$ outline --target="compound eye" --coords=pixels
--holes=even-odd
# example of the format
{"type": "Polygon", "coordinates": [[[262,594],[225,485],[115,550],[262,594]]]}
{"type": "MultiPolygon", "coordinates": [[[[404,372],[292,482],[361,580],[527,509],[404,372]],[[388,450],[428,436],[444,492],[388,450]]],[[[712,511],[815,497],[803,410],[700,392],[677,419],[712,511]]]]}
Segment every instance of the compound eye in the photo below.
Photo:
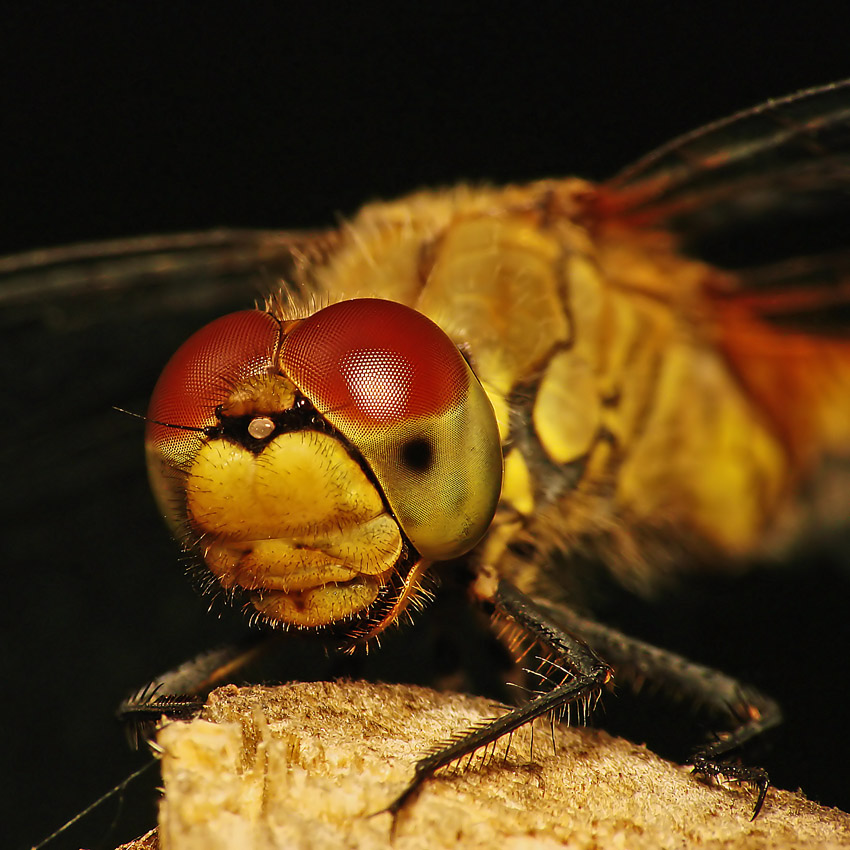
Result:
{"type": "Polygon", "coordinates": [[[206,436],[203,430],[217,424],[217,408],[226,403],[236,388],[255,377],[267,374],[275,365],[280,336],[280,325],[270,314],[256,310],[246,310],[224,316],[201,328],[179,348],[168,362],[155,386],[149,407],[145,441],[150,479],[157,499],[172,521],[183,484],[178,474],[187,471],[206,436]]]}
{"type": "Polygon", "coordinates": [[[394,513],[411,542],[424,557],[439,561],[465,553],[480,540],[491,522],[500,493],[502,464],[499,436],[493,409],[482,387],[453,342],[435,323],[416,311],[399,303],[375,299],[359,299],[333,304],[295,325],[283,340],[280,351],[280,368],[326,419],[358,449],[375,474],[394,513]]]}

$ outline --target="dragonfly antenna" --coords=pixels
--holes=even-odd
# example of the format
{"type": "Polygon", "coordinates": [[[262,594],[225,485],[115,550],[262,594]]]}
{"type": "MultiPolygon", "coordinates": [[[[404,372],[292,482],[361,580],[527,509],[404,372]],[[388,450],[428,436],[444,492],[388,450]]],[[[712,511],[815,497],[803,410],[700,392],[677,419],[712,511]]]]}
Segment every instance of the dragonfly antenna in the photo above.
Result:
{"type": "Polygon", "coordinates": [[[180,430],[196,432],[205,432],[206,428],[194,426],[178,425],[155,420],[148,417],[113,405],[111,409],[143,421],[147,423],[151,423],[165,427],[180,430]]]}

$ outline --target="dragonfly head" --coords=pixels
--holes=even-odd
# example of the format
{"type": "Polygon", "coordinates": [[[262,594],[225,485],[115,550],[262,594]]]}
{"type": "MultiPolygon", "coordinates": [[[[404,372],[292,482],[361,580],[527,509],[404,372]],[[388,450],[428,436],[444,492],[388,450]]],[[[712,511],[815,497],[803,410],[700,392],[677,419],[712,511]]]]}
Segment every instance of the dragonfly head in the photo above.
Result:
{"type": "Polygon", "coordinates": [[[151,483],[158,502],[172,530],[188,549],[197,552],[223,588],[248,590],[254,608],[268,621],[305,627],[330,625],[367,611],[393,582],[413,565],[459,557],[476,545],[490,525],[500,493],[502,464],[498,430],[490,402],[462,354],[436,324],[409,307],[377,299],[359,299],[332,304],[304,319],[286,321],[258,309],[225,316],[198,331],[172,357],[157,383],[148,412],[146,446],[151,483]]]}

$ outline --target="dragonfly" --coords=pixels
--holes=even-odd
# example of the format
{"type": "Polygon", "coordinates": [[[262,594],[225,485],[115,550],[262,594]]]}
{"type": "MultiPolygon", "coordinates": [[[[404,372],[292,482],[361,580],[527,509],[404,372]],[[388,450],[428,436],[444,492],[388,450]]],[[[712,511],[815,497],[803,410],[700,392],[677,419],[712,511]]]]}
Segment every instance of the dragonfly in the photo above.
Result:
{"type": "MultiPolygon", "coordinates": [[[[436,771],[541,716],[591,708],[605,689],[653,682],[677,699],[711,714],[722,732],[691,757],[702,778],[744,781],[754,786],[753,818],[763,806],[770,780],[763,769],[729,758],[782,718],[772,698],[727,676],[617,631],[588,615],[580,590],[585,574],[601,573],[643,594],[698,572],[735,573],[842,522],[843,503],[811,497],[841,483],[850,449],[847,246],[825,226],[847,214],[850,81],[777,99],[678,138],[600,185],[573,178],[500,188],[462,186],[369,205],[340,228],[324,232],[229,231],[146,238],[37,252],[0,261],[2,301],[14,308],[14,330],[39,321],[65,334],[91,334],[119,316],[139,317],[141,331],[120,341],[126,356],[93,361],[90,374],[115,394],[131,372],[152,369],[146,344],[151,327],[188,314],[216,316],[178,348],[157,382],[146,417],[146,451],[156,503],[208,592],[244,606],[253,622],[268,629],[317,632],[354,649],[369,645],[428,601],[427,576],[459,561],[468,571],[471,595],[488,611],[517,660],[540,658],[542,686],[528,701],[485,726],[460,735],[413,765],[411,783],[387,808],[398,813],[436,771]],[[255,310],[247,308],[259,285],[267,292],[255,310]]],[[[194,708],[211,681],[208,655],[123,707],[139,716],[194,708]]],[[[53,423],[34,421],[29,436],[46,444],[53,423]]],[[[87,409],[77,421],[97,432],[87,409]]]]}

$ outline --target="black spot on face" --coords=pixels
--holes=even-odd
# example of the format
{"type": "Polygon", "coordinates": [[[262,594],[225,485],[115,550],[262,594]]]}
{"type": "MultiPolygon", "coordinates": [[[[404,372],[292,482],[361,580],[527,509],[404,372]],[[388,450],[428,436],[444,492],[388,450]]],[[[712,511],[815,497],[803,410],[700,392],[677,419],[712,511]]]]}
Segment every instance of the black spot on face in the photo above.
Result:
{"type": "Polygon", "coordinates": [[[431,466],[433,459],[433,448],[431,442],[425,438],[420,437],[408,440],[401,446],[401,455],[402,461],[407,468],[417,472],[424,472],[431,466]]]}

